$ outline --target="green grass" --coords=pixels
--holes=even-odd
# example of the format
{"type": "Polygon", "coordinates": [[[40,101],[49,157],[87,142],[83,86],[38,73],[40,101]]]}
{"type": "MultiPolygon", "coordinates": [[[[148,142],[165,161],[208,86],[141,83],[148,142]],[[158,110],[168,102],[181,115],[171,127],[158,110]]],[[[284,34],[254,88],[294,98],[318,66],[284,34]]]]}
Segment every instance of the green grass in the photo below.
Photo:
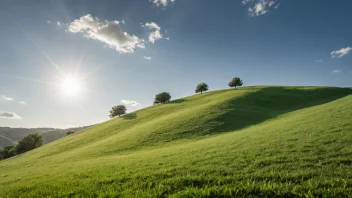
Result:
{"type": "Polygon", "coordinates": [[[19,156],[0,162],[0,197],[235,197],[297,197],[352,197],[352,90],[345,88],[313,87],[248,87],[243,89],[214,91],[184,98],[166,104],[153,106],[95,126],[19,156]]]}

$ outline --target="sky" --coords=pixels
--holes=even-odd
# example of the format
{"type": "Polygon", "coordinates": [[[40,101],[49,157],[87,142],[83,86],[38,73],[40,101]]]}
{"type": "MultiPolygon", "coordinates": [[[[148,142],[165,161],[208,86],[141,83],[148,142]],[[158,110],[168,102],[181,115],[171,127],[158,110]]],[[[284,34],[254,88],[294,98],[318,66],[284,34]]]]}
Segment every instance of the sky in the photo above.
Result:
{"type": "Polygon", "coordinates": [[[209,85],[210,90],[225,89],[232,78],[238,76],[243,80],[244,86],[261,85],[295,85],[352,87],[352,24],[351,0],[227,0],[215,1],[193,0],[101,0],[97,1],[69,0],[1,0],[0,5],[0,96],[0,126],[19,127],[46,127],[65,128],[90,125],[109,120],[109,111],[113,105],[125,104],[129,112],[150,106],[153,102],[155,94],[165,91],[170,93],[173,99],[193,95],[197,84],[203,82],[209,85]]]}

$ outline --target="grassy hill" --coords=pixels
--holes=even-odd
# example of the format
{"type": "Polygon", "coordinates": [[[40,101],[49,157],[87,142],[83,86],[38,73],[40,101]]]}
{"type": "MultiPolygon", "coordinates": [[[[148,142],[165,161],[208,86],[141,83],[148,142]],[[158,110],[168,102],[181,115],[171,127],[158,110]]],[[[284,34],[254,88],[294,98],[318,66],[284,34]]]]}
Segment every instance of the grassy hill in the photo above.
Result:
{"type": "Polygon", "coordinates": [[[0,162],[0,197],[130,197],[232,197],[255,196],[259,197],[302,196],[310,197],[323,196],[331,197],[348,196],[352,195],[352,90],[345,88],[313,87],[249,87],[241,89],[213,91],[173,101],[167,104],[153,106],[89,128],[73,135],[65,137],[27,153],[0,162]]]}

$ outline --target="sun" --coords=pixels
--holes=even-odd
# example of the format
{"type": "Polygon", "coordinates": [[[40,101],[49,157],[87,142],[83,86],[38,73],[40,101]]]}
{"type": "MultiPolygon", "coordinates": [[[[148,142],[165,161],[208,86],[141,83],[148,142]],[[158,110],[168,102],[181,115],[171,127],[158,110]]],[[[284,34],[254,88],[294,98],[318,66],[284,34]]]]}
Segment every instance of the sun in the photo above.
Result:
{"type": "Polygon", "coordinates": [[[70,97],[79,95],[79,94],[82,90],[82,85],[79,79],[79,78],[69,75],[71,76],[67,76],[62,79],[61,86],[63,92],[66,96],[70,96],[70,97]]]}

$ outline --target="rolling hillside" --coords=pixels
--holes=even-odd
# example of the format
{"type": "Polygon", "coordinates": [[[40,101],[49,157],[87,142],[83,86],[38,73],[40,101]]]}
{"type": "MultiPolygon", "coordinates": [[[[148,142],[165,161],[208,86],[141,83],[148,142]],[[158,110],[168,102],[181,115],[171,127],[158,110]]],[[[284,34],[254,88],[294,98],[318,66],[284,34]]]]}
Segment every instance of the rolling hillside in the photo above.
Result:
{"type": "Polygon", "coordinates": [[[140,110],[89,128],[73,135],[68,136],[29,152],[0,162],[0,197],[171,197],[241,197],[245,196],[262,197],[300,196],[313,197],[319,196],[335,197],[352,195],[352,89],[323,87],[246,87],[248,88],[215,91],[192,96],[140,110]]]}

